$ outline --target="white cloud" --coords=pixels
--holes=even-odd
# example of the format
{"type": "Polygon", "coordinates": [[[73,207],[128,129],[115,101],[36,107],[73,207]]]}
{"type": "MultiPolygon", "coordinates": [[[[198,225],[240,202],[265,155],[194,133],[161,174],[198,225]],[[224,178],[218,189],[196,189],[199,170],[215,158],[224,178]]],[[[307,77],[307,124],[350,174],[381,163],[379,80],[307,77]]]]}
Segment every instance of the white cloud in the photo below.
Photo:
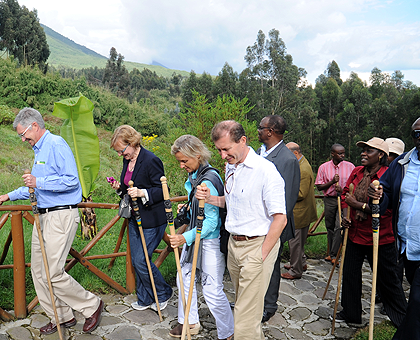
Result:
{"type": "MultiPolygon", "coordinates": [[[[37,7],[41,22],[78,43],[86,46],[106,56],[112,46],[125,56],[125,60],[147,63],[155,60],[171,68],[187,70],[193,69],[199,73],[206,71],[214,75],[218,73],[226,61],[239,73],[246,67],[244,59],[246,47],[253,44],[260,29],[267,35],[270,29],[277,28],[296,64],[307,69],[309,82],[314,82],[315,78],[324,71],[330,61],[335,59],[343,73],[356,68],[358,72],[370,72],[372,68],[410,70],[420,69],[420,22],[400,19],[405,17],[394,13],[393,3],[376,0],[299,0],[294,2],[282,0],[181,0],[177,1],[169,0],[146,1],[142,0],[73,0],[71,5],[53,0],[22,0],[18,2],[30,8],[37,7]]],[[[414,9],[412,1],[406,11],[414,12],[420,8],[417,3],[414,9]]],[[[405,8],[406,0],[398,2],[398,9],[405,8]]]]}

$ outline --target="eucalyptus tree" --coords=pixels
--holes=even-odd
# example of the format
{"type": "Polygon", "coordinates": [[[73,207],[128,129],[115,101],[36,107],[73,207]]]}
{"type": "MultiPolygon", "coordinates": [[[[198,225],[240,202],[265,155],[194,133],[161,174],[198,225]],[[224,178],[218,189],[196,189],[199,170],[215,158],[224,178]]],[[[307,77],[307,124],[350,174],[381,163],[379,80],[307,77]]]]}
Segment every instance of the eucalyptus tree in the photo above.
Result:
{"type": "Polygon", "coordinates": [[[17,1],[13,0],[0,0],[0,50],[4,50],[18,60],[21,65],[32,65],[39,64],[42,68],[49,57],[50,52],[45,33],[40,25],[36,10],[30,11],[24,6],[20,7],[17,1]]]}

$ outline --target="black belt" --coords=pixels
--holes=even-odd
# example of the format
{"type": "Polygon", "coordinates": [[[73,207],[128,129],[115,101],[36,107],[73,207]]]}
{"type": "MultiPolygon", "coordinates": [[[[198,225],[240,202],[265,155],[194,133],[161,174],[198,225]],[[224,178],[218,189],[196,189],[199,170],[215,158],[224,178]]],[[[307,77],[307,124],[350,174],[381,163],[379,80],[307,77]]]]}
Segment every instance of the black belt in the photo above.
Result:
{"type": "Polygon", "coordinates": [[[72,209],[76,209],[79,207],[76,205],[65,205],[63,206],[57,206],[49,208],[39,208],[38,210],[39,214],[46,214],[44,213],[60,210],[72,209]]]}
{"type": "Polygon", "coordinates": [[[260,236],[251,236],[251,237],[243,235],[231,235],[234,240],[236,241],[240,241],[251,240],[256,238],[260,236]]]}

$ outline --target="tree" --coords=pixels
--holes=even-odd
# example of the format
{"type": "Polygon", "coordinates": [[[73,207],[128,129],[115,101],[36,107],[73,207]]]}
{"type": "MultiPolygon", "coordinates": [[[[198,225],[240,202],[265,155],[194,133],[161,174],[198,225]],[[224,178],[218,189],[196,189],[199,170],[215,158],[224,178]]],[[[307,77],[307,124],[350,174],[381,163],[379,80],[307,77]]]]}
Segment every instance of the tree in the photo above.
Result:
{"type": "Polygon", "coordinates": [[[274,114],[280,114],[287,108],[289,100],[292,100],[293,96],[301,77],[307,76],[305,70],[294,65],[292,56],[286,53],[286,47],[284,42],[280,37],[279,30],[273,29],[269,33],[269,39],[265,40],[265,34],[260,30],[257,36],[257,41],[251,46],[247,46],[245,58],[248,66],[246,72],[241,74],[240,79],[241,83],[240,88],[241,90],[245,88],[252,89],[253,93],[249,95],[250,102],[255,106],[252,115],[253,119],[257,120],[267,115],[274,114]],[[241,84],[246,81],[252,83],[248,85],[241,84]],[[255,85],[256,81],[259,85],[259,91],[255,85]]]}
{"type": "Polygon", "coordinates": [[[116,49],[113,46],[110,50],[110,56],[107,62],[104,73],[103,77],[102,82],[105,86],[118,95],[123,96],[127,96],[130,91],[131,85],[130,78],[128,72],[123,64],[124,56],[120,54],[118,54],[116,49]]]}
{"type": "Polygon", "coordinates": [[[341,86],[343,82],[340,77],[340,69],[337,63],[334,60],[328,64],[327,69],[325,72],[328,79],[329,78],[333,78],[336,82],[338,86],[341,86]]]}
{"type": "Polygon", "coordinates": [[[230,95],[237,96],[237,90],[238,76],[237,72],[234,72],[233,68],[226,62],[216,78],[214,82],[213,90],[215,96],[230,95]]]}
{"type": "Polygon", "coordinates": [[[0,49],[5,49],[8,54],[12,55],[18,60],[21,65],[32,65],[39,64],[42,68],[50,55],[49,47],[47,43],[45,32],[40,25],[36,10],[30,12],[25,6],[20,7],[17,1],[13,0],[2,0],[0,3],[0,49]]]}

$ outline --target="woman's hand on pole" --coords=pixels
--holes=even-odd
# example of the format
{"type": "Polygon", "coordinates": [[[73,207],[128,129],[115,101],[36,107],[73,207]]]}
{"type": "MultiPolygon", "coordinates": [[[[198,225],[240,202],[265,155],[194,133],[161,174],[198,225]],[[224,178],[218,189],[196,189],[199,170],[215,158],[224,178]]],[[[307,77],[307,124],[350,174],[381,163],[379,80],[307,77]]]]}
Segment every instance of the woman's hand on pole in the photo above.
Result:
{"type": "Polygon", "coordinates": [[[170,239],[171,247],[173,248],[177,248],[183,245],[186,241],[183,235],[180,235],[176,234],[174,235],[168,235],[169,239],[170,239]]]}
{"type": "Polygon", "coordinates": [[[346,203],[352,208],[357,209],[358,206],[360,202],[357,201],[354,195],[350,194],[351,193],[346,193],[345,199],[345,203],[346,203]]]}
{"type": "Polygon", "coordinates": [[[144,197],[144,192],[136,187],[132,187],[127,189],[127,193],[128,193],[130,197],[135,198],[140,197],[144,197]]]}

